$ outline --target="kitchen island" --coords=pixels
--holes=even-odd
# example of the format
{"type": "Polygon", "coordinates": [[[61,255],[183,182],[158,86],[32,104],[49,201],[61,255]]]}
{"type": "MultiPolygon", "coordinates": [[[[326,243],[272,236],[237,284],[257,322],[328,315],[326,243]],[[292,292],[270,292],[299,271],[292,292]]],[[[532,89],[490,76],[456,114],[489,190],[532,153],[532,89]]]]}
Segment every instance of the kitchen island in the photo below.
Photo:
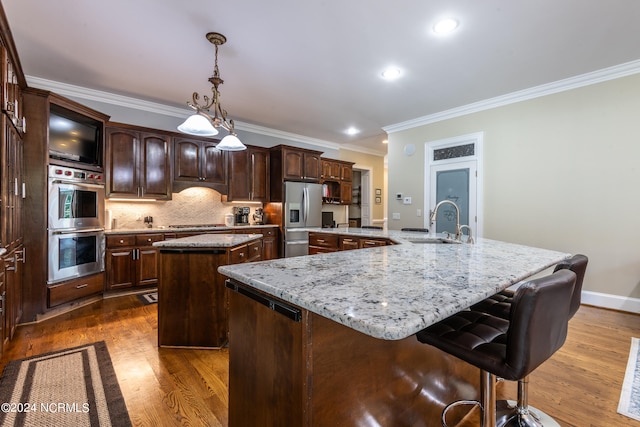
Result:
{"type": "Polygon", "coordinates": [[[157,242],[152,244],[160,249],[160,278],[158,286],[158,346],[165,347],[218,348],[225,345],[228,339],[228,310],[224,279],[217,271],[218,266],[243,262],[252,260],[254,251],[259,256],[261,251],[260,242],[263,234],[203,234],[157,242]]]}
{"type": "MultiPolygon", "coordinates": [[[[474,245],[462,244],[428,234],[350,229],[339,233],[384,237],[394,241],[396,245],[220,267],[219,271],[230,279],[227,285],[230,289],[229,331],[230,335],[229,426],[242,426],[260,420],[262,425],[349,425],[436,425],[443,406],[453,400],[478,398],[478,370],[416,340],[416,332],[567,258],[570,254],[484,239],[474,245]]],[[[332,232],[325,228],[315,232],[332,232]]]]}

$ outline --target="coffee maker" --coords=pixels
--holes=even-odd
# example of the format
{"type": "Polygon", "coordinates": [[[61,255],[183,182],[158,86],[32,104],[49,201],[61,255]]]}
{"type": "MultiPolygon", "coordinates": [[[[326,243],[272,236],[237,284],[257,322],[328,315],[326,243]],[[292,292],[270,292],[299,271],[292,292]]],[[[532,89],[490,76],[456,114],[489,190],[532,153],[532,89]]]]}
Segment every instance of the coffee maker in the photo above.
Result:
{"type": "Polygon", "coordinates": [[[234,221],[235,225],[249,225],[249,218],[250,208],[248,207],[233,207],[234,221]]]}

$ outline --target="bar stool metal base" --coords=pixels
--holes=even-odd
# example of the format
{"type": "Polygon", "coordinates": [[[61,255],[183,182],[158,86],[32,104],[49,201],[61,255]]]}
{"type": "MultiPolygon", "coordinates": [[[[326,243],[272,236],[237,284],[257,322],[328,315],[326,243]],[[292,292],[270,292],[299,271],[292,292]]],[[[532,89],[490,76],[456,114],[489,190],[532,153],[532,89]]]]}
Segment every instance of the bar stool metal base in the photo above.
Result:
{"type": "Polygon", "coordinates": [[[556,421],[548,415],[540,410],[530,406],[526,409],[518,408],[516,401],[501,400],[497,402],[496,409],[496,427],[561,427],[556,421]]]}

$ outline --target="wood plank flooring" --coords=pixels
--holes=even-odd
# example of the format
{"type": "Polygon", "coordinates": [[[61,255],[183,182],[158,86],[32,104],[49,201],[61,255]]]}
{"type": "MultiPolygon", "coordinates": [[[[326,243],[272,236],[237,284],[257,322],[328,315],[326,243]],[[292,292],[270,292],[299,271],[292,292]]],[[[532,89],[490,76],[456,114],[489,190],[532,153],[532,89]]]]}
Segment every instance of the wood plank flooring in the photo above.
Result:
{"type": "MultiPolygon", "coordinates": [[[[228,350],[214,350],[157,349],[157,305],[143,306],[135,296],[123,296],[100,301],[72,312],[35,324],[20,326],[0,361],[1,370],[8,361],[101,340],[107,343],[132,422],[136,426],[227,426],[228,388],[228,350]]],[[[544,410],[563,426],[592,427],[615,426],[640,426],[640,422],[632,420],[616,413],[631,337],[640,337],[640,315],[636,315],[583,306],[570,323],[568,341],[558,353],[532,374],[530,382],[530,404],[544,410]]],[[[502,391],[515,399],[515,383],[508,383],[502,391]]],[[[439,420],[434,420],[432,425],[439,426],[439,420]]]]}

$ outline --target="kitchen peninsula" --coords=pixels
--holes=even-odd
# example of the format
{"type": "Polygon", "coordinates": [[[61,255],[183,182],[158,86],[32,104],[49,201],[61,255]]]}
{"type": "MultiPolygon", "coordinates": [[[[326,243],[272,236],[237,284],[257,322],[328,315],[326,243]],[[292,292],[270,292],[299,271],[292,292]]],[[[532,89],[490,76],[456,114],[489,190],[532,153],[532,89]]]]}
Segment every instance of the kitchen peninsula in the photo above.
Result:
{"type": "MultiPolygon", "coordinates": [[[[478,398],[478,370],[416,340],[413,335],[420,330],[569,257],[566,253],[483,239],[474,244],[454,243],[433,235],[406,232],[347,229],[338,233],[391,239],[396,245],[220,267],[218,271],[230,278],[229,331],[230,335],[229,426],[249,425],[256,420],[264,421],[262,425],[427,425],[438,418],[443,406],[456,398],[478,398]]],[[[318,228],[319,233],[332,231],[318,228]]]]}

